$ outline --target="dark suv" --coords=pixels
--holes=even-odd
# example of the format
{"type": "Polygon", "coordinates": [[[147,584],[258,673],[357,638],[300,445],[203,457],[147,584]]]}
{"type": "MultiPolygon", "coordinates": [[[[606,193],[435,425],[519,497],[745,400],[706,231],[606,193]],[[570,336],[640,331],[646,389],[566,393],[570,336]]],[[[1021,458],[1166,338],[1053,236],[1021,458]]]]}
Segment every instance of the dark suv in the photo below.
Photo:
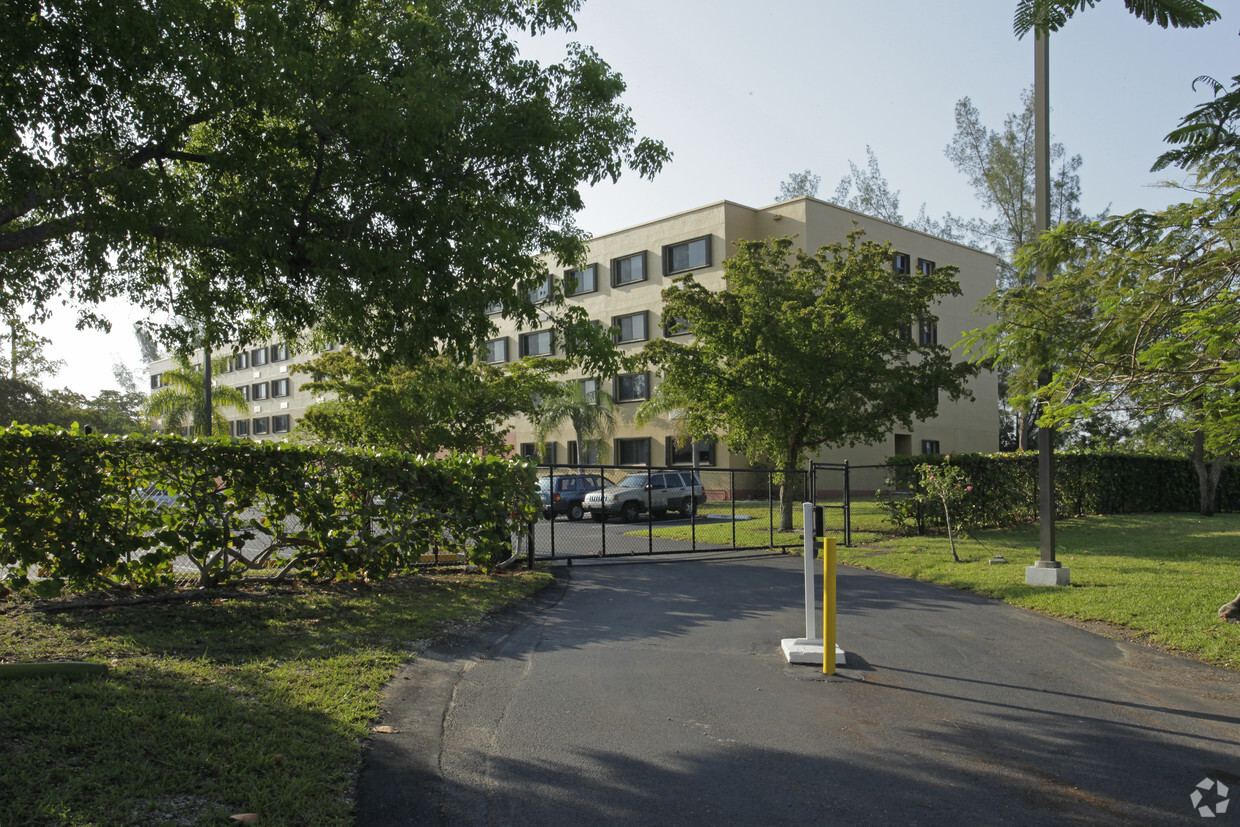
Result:
{"type": "Polygon", "coordinates": [[[543,517],[549,519],[556,515],[565,515],[570,520],[581,520],[584,515],[582,502],[586,494],[602,487],[604,480],[598,474],[567,474],[543,477],[538,480],[539,491],[543,506],[543,517]]]}

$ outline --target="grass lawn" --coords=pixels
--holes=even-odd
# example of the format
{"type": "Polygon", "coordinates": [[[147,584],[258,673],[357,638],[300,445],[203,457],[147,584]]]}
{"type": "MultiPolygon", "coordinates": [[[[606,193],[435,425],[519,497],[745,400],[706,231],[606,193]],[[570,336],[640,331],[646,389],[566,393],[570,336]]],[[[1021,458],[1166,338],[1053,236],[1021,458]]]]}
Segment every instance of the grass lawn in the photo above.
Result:
{"type": "Polygon", "coordinates": [[[1240,593],[1240,514],[1226,514],[1208,518],[1186,514],[1146,514],[1072,518],[1057,523],[1057,559],[1071,570],[1071,586],[1064,588],[1025,586],[1025,567],[1039,559],[1037,526],[979,532],[956,543],[964,563],[953,563],[946,536],[890,538],[867,546],[837,549],[840,563],[884,571],[972,591],[1050,615],[1085,621],[1101,621],[1126,627],[1135,637],[1229,668],[1240,669],[1240,625],[1217,619],[1217,609],[1240,593]],[[997,553],[1009,560],[1007,565],[990,565],[986,562],[997,553]]]}
{"type": "Polygon", "coordinates": [[[84,660],[111,664],[106,678],[0,679],[4,710],[0,725],[0,824],[222,824],[231,814],[258,813],[263,824],[351,824],[351,788],[378,709],[379,690],[415,652],[415,645],[450,624],[475,621],[487,612],[525,598],[550,582],[549,573],[532,572],[506,576],[426,575],[362,585],[254,590],[208,602],[169,603],[53,612],[33,611],[11,598],[0,603],[0,662],[84,660]]]}

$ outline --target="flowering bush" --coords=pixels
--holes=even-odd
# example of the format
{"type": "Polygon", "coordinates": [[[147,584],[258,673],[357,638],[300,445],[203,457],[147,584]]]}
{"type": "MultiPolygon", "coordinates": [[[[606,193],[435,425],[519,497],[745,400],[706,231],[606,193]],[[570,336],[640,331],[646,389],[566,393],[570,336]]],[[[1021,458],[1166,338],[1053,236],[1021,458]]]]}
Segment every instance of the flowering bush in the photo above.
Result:
{"type": "Polygon", "coordinates": [[[952,505],[961,501],[974,488],[962,469],[948,464],[950,454],[941,465],[920,464],[916,468],[920,481],[920,492],[916,495],[919,502],[937,502],[942,504],[946,527],[953,557],[956,562],[962,562],[957,553],[951,519],[951,511],[952,505]]]}

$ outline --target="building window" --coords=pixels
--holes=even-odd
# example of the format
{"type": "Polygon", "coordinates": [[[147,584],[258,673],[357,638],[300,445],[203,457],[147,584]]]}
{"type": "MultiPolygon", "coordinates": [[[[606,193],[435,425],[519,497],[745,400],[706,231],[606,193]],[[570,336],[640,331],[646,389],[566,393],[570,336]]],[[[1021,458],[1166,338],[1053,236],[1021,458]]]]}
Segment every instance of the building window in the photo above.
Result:
{"type": "Polygon", "coordinates": [[[271,381],[271,397],[285,397],[290,395],[290,380],[286,378],[282,379],[271,381]]]}
{"type": "Polygon", "coordinates": [[[623,258],[614,259],[611,264],[613,285],[617,286],[646,280],[645,251],[623,258]]]}
{"type": "Polygon", "coordinates": [[[244,401],[250,401],[250,385],[244,385],[238,388],[241,393],[242,397],[244,401]]]}
{"type": "Polygon", "coordinates": [[[647,399],[649,395],[649,371],[637,374],[621,375],[616,377],[616,388],[615,399],[619,402],[635,401],[647,399]]]}
{"type": "Polygon", "coordinates": [[[252,433],[255,435],[265,435],[269,433],[269,418],[265,417],[255,418],[252,421],[252,433]]]}
{"type": "Polygon", "coordinates": [[[621,465],[649,465],[650,457],[650,438],[616,439],[614,444],[616,461],[621,465]]]}
{"type": "Polygon", "coordinates": [[[234,359],[231,357],[226,357],[221,360],[222,366],[221,373],[226,373],[233,372],[234,368],[234,359]]]}
{"type": "Polygon", "coordinates": [[[268,384],[264,382],[265,383],[257,383],[251,386],[251,401],[259,401],[267,399],[268,395],[268,384]]]}
{"type": "Polygon", "coordinates": [[[648,312],[643,312],[623,316],[613,317],[612,326],[618,329],[616,333],[616,341],[621,343],[648,340],[647,325],[648,312]]]}
{"type": "Polygon", "coordinates": [[[893,269],[895,273],[905,275],[911,273],[911,259],[909,254],[898,252],[893,255],[893,269]]]}
{"type": "Polygon", "coordinates": [[[937,345],[937,323],[933,321],[921,321],[919,327],[919,341],[921,345],[937,345]]]}
{"type": "Polygon", "coordinates": [[[532,442],[525,442],[519,444],[519,456],[526,459],[538,460],[537,448],[536,444],[532,442]]]}
{"type": "Polygon", "coordinates": [[[537,332],[521,334],[520,339],[520,357],[553,355],[553,348],[552,331],[547,330],[537,332]]]}
{"type": "Polygon", "coordinates": [[[239,437],[248,436],[250,432],[250,424],[248,420],[238,420],[233,423],[234,436],[239,437]]]}
{"type": "Polygon", "coordinates": [[[580,380],[582,391],[582,397],[585,401],[593,404],[597,401],[597,397],[599,388],[599,382],[597,378],[589,378],[580,380]]]}
{"type": "Polygon", "coordinates": [[[509,341],[507,337],[497,339],[486,342],[486,361],[489,363],[507,362],[509,358],[508,351],[509,341]]]}
{"type": "Polygon", "coordinates": [[[681,444],[675,437],[669,436],[666,440],[666,465],[692,465],[694,458],[694,451],[697,452],[698,466],[715,466],[715,442],[698,441],[692,444],[681,444]]]}
{"type": "Polygon", "coordinates": [[[558,443],[552,441],[543,443],[541,461],[547,464],[557,464],[557,449],[558,443]]]}
{"type": "Polygon", "coordinates": [[[237,370],[243,370],[248,369],[250,365],[249,358],[249,354],[246,352],[235,354],[234,359],[235,365],[237,370]]]}
{"type": "Polygon", "coordinates": [[[273,362],[286,361],[289,357],[287,345],[284,343],[278,343],[270,346],[270,360],[273,362]]]}
{"type": "Polygon", "coordinates": [[[924,455],[936,455],[940,454],[940,442],[937,440],[923,440],[921,442],[921,453],[924,455]]]}
{"type": "Polygon", "coordinates": [[[598,264],[591,264],[583,269],[577,270],[565,270],[564,275],[565,288],[567,295],[572,296],[593,292],[598,289],[597,275],[598,269],[598,264]]]}
{"type": "Polygon", "coordinates": [[[701,267],[711,266],[711,239],[710,235],[688,241],[663,247],[663,273],[668,275],[701,267]]]}
{"type": "Polygon", "coordinates": [[[547,274],[542,284],[527,293],[527,296],[531,303],[537,304],[546,300],[550,296],[553,280],[552,274],[547,274]]]}
{"type": "Polygon", "coordinates": [[[272,430],[273,433],[285,433],[289,431],[290,427],[290,416],[286,414],[273,416],[271,420],[272,430]]]}
{"type": "Polygon", "coordinates": [[[680,317],[664,318],[663,333],[665,337],[669,337],[689,334],[692,331],[688,320],[680,317]]]}
{"type": "Polygon", "coordinates": [[[161,374],[152,374],[150,377],[150,386],[152,390],[160,389],[161,385],[161,374]]]}
{"type": "Polygon", "coordinates": [[[600,464],[601,460],[600,446],[598,442],[588,442],[583,449],[579,449],[578,441],[570,440],[567,444],[567,464],[572,465],[595,465],[600,464]]]}
{"type": "Polygon", "coordinates": [[[266,364],[268,360],[268,351],[266,347],[252,350],[250,362],[251,366],[256,368],[266,364]]]}
{"type": "Polygon", "coordinates": [[[931,275],[935,267],[935,263],[928,260],[919,258],[917,262],[917,268],[919,272],[925,275],[931,275]]]}

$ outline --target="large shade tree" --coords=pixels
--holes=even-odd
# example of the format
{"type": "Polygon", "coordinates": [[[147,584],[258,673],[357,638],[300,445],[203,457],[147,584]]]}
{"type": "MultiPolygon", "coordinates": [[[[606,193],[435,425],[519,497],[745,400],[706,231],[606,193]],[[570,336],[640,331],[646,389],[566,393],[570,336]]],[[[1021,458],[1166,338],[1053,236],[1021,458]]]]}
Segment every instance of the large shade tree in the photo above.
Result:
{"type": "MultiPolygon", "coordinates": [[[[386,359],[411,358],[445,347],[463,358],[491,331],[490,307],[532,324],[538,311],[527,296],[546,274],[538,252],[576,263],[584,253],[583,234],[572,218],[582,205],[579,186],[617,177],[627,167],[649,176],[669,157],[661,143],[640,139],[622,96],[623,80],[588,47],[573,45],[559,64],[523,59],[509,33],[571,30],[580,0],[296,0],[225,3],[211,0],[13,0],[0,5],[0,62],[6,72],[0,93],[0,292],[9,303],[42,307],[63,288],[88,316],[94,303],[118,295],[153,310],[165,310],[181,269],[165,265],[205,248],[219,256],[213,287],[221,326],[252,312],[278,322],[285,337],[310,326],[386,359]]],[[[589,333],[586,321],[567,309],[564,323],[589,333]]]]}
{"type": "Polygon", "coordinates": [[[966,382],[976,370],[965,362],[954,362],[949,347],[910,336],[911,325],[936,323],[934,305],[943,297],[960,295],[954,267],[942,266],[930,273],[898,274],[893,270],[891,246],[866,240],[858,229],[846,239],[810,253],[796,247],[791,238],[738,242],[736,254],[723,262],[727,290],[710,291],[689,276],[664,291],[664,317],[689,326],[693,342],[667,338],[651,341],[642,353],[664,376],[644,414],[679,409],[683,434],[695,440],[720,435],[731,450],[771,463],[786,474],[781,490],[781,522],[784,529],[792,529],[792,472],[801,467],[809,453],[820,448],[875,442],[887,437],[898,424],[906,428],[937,413],[940,394],[953,400],[969,395],[966,382]]]}

